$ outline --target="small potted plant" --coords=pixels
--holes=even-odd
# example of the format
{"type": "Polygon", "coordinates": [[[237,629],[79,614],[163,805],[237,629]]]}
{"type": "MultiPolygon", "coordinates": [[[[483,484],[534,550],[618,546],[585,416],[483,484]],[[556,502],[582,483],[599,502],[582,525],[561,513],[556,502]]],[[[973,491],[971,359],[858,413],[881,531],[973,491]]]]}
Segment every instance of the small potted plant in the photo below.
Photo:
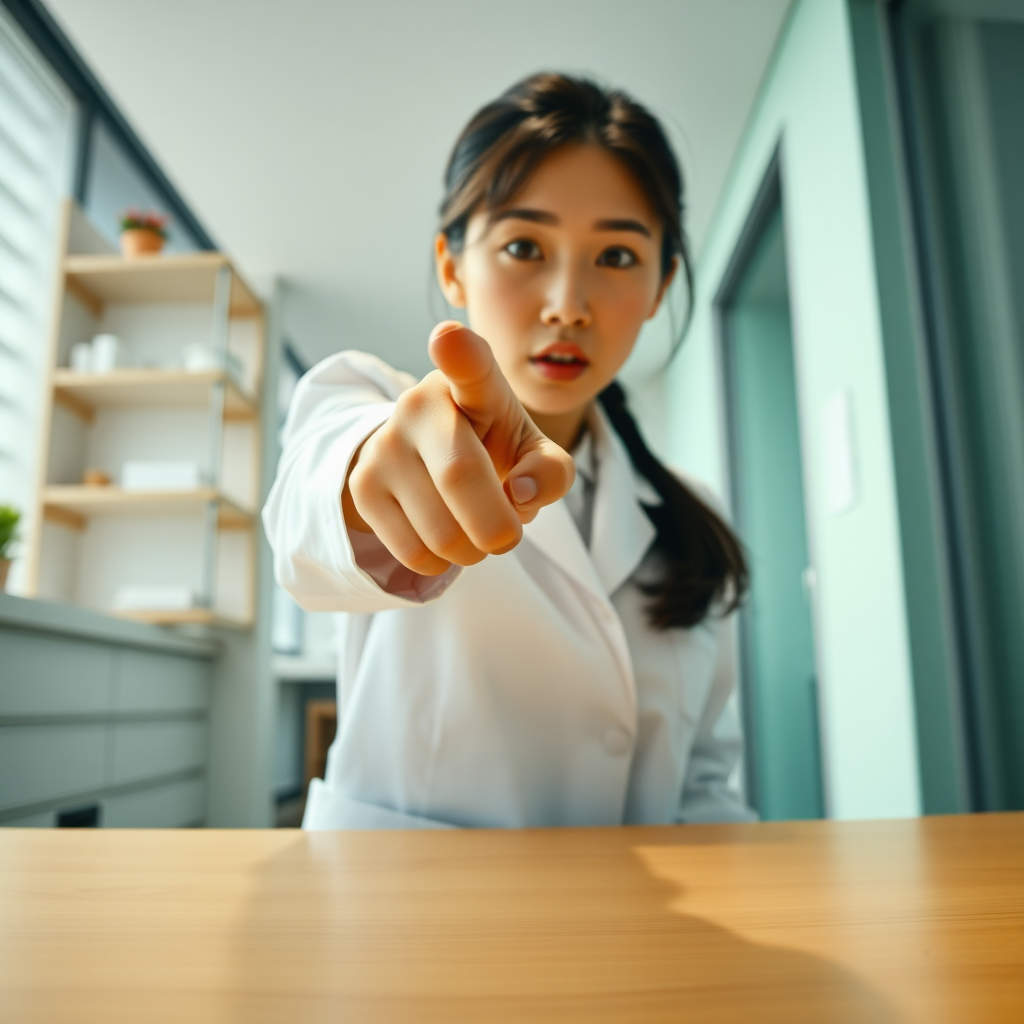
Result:
{"type": "Polygon", "coordinates": [[[10,506],[0,505],[0,592],[5,589],[14,546],[17,540],[17,527],[21,517],[19,512],[10,506]]]}
{"type": "Polygon", "coordinates": [[[144,255],[156,254],[160,252],[167,237],[167,226],[169,218],[151,211],[142,211],[133,208],[124,213],[120,218],[121,232],[120,240],[123,256],[132,258],[144,255]]]}

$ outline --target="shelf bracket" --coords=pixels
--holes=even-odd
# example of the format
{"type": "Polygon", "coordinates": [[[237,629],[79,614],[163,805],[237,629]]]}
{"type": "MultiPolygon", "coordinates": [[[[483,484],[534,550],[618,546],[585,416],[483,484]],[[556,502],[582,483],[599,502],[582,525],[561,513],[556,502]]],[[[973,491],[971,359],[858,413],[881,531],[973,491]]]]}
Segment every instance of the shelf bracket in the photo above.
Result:
{"type": "Polygon", "coordinates": [[[54,402],[65,408],[88,424],[94,423],[95,417],[95,411],[94,407],[58,386],[54,390],[54,402]]]}

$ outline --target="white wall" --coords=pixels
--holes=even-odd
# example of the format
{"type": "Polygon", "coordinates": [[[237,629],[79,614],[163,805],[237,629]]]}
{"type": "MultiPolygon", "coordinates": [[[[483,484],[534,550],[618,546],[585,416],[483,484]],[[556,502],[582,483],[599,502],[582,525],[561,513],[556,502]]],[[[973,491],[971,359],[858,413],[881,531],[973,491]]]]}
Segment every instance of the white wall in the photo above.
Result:
{"type": "Polygon", "coordinates": [[[47,0],[57,18],[216,241],[230,253],[250,279],[281,277],[290,284],[284,327],[310,361],[346,347],[366,348],[416,373],[429,369],[424,340],[443,307],[430,310],[431,250],[445,161],[457,134],[474,111],[524,75],[545,68],[586,71],[632,91],[664,118],[682,157],[689,185],[689,230],[701,240],[790,0],[518,0],[378,0],[368,3],[297,0],[288,4],[226,0],[176,0],[172,3],[127,4],[120,0],[47,0]]]}
{"type": "Polygon", "coordinates": [[[695,316],[685,344],[665,380],[665,447],[673,461],[727,494],[727,478],[712,302],[775,148],[781,144],[783,186],[811,552],[818,579],[815,603],[827,798],[831,815],[840,819],[918,814],[920,806],[912,685],[885,374],[863,150],[846,0],[797,0],[744,137],[700,258],[695,316]],[[823,486],[822,408],[828,397],[844,387],[852,396],[860,500],[840,517],[827,511],[823,486]]]}

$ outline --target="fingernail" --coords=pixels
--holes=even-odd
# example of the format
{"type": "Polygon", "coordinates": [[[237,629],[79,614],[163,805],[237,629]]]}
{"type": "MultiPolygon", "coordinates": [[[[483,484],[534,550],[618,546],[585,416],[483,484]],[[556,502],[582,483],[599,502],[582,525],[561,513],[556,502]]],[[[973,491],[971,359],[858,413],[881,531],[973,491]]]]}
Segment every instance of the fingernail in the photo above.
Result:
{"type": "Polygon", "coordinates": [[[537,495],[539,488],[537,483],[533,478],[526,476],[522,476],[511,481],[510,485],[510,489],[512,496],[516,503],[521,504],[529,502],[537,495]]]}

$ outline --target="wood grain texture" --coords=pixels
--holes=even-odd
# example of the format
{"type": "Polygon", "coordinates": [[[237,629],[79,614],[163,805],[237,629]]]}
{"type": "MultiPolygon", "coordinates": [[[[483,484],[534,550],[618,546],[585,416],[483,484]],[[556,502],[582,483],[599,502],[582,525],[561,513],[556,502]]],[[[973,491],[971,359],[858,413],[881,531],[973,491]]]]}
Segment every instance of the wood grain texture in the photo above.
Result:
{"type": "Polygon", "coordinates": [[[4,1021],[524,1021],[853,1022],[1019,1022],[1024,1019],[1024,814],[871,823],[802,823],[638,829],[387,833],[0,831],[0,1005],[4,1021]]]}

